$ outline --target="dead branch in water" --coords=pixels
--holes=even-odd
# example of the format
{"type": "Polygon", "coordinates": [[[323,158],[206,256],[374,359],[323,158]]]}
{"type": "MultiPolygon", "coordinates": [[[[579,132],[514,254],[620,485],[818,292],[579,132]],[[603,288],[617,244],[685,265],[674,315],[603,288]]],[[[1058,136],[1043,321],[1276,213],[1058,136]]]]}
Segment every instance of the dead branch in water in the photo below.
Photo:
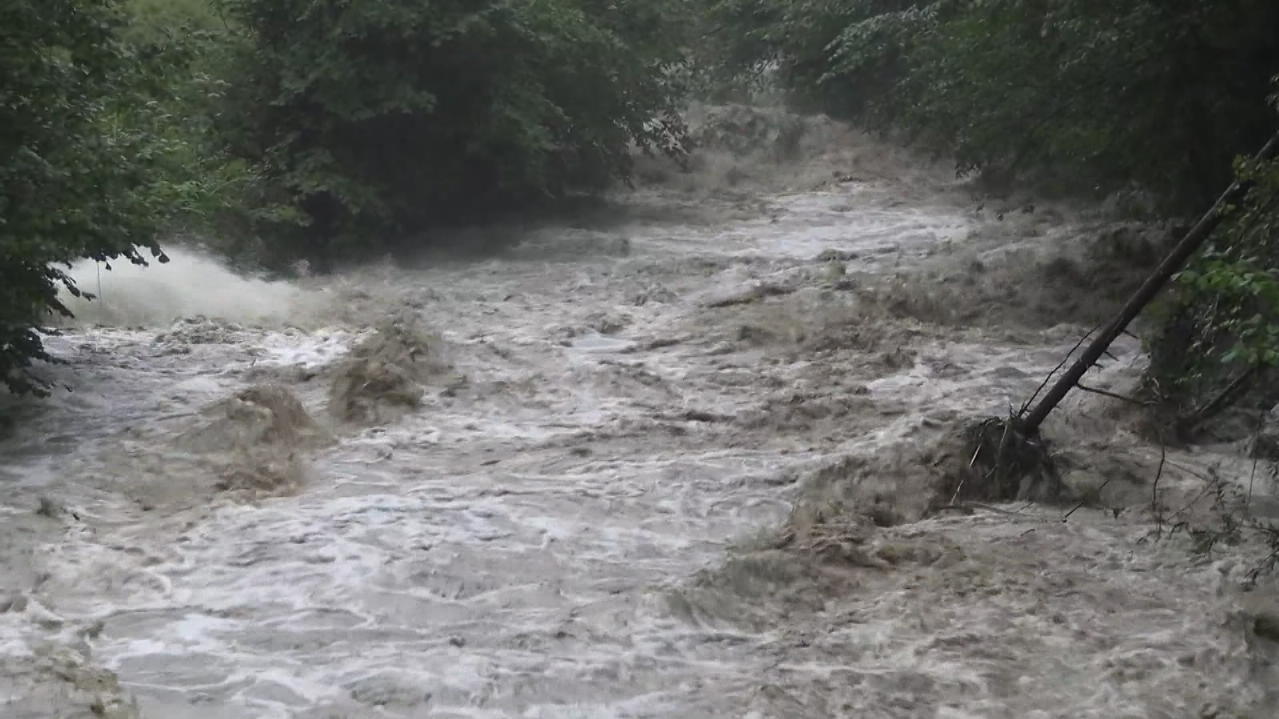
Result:
{"type": "Polygon", "coordinates": [[[1205,404],[1188,415],[1177,420],[1176,425],[1179,431],[1184,432],[1192,431],[1227,408],[1238,394],[1244,389],[1260,368],[1254,365],[1228,384],[1222,391],[1205,404]]]}
{"type": "Polygon", "coordinates": [[[938,508],[938,511],[958,511],[972,514],[977,510],[983,510],[1004,515],[1024,518],[1027,516],[1020,512],[1007,510],[987,504],[975,502],[964,502],[966,503],[944,505],[938,508]]]}
{"type": "MultiPolygon", "coordinates": [[[[1004,499],[1058,496],[1060,483],[1040,431],[1042,423],[1071,390],[1081,387],[1080,381],[1108,351],[1110,346],[1204,244],[1222,220],[1226,209],[1243,198],[1251,187],[1252,182],[1235,180],[1151,273],[1115,316],[1089,343],[1083,352],[1040,398],[1041,386],[1018,412],[1005,419],[990,418],[978,423],[972,431],[972,458],[956,488],[950,504],[954,505],[967,492],[985,499],[1004,499]]],[[[1279,153],[1279,133],[1275,133],[1255,157],[1259,161],[1269,160],[1279,153]]],[[[1132,399],[1101,390],[1085,389],[1128,401],[1132,399]]],[[[1064,360],[1049,375],[1050,379],[1065,364],[1064,360]]],[[[1091,331],[1067,356],[1071,356],[1091,331]]],[[[1161,458],[1159,474],[1164,466],[1161,458]]]]}
{"type": "MultiPolygon", "coordinates": [[[[1070,517],[1089,502],[1090,497],[1085,496],[1068,512],[1061,518],[1063,523],[1068,521],[1070,517]]],[[[1096,501],[1100,503],[1102,493],[1115,477],[1112,475],[1105,480],[1096,490],[1096,501]]]]}
{"type": "MultiPolygon", "coordinates": [[[[1251,187],[1252,182],[1234,181],[1147,278],[1115,317],[1050,389],[1042,399],[1023,419],[1025,432],[1034,436],[1044,420],[1106,351],[1113,342],[1209,238],[1223,218],[1225,209],[1242,199],[1251,187]]],[[[1279,132],[1257,154],[1256,159],[1262,161],[1270,159],[1279,153],[1279,132]]]]}
{"type": "Polygon", "coordinates": [[[1021,407],[1018,412],[1018,416],[1024,415],[1042,392],[1049,384],[1054,376],[1067,364],[1076,351],[1096,332],[1102,327],[1098,326],[1093,328],[1079,339],[1069,352],[1065,355],[1054,369],[1048,373],[1048,374],[1037,388],[1021,407]]]}
{"type": "Polygon", "coordinates": [[[1166,460],[1166,447],[1161,443],[1160,449],[1161,453],[1159,465],[1152,486],[1152,512],[1156,520],[1156,537],[1161,536],[1162,532],[1163,518],[1162,508],[1158,505],[1158,495],[1159,483],[1162,478],[1166,460]]]}
{"type": "Polygon", "coordinates": [[[1154,402],[1141,400],[1121,394],[1101,389],[1088,386],[1081,383],[1077,383],[1076,387],[1082,391],[1099,395],[1129,403],[1144,406],[1151,406],[1154,402]]]}

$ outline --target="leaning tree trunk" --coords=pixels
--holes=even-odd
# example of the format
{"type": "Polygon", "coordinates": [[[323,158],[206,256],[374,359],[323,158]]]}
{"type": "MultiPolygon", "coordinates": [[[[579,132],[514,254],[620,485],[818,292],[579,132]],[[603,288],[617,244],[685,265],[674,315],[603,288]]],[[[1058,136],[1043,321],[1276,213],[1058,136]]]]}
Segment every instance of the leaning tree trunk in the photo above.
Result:
{"type": "MultiPolygon", "coordinates": [[[[1226,207],[1241,200],[1251,187],[1251,182],[1234,181],[1148,277],[1115,317],[1088,346],[1083,353],[1052,386],[1044,396],[1020,422],[1020,430],[1027,436],[1034,436],[1044,420],[1106,351],[1110,345],[1151,301],[1206,241],[1221,221],[1226,207]]],[[[1279,151],[1279,132],[1256,155],[1257,161],[1271,160],[1279,151]]]]}

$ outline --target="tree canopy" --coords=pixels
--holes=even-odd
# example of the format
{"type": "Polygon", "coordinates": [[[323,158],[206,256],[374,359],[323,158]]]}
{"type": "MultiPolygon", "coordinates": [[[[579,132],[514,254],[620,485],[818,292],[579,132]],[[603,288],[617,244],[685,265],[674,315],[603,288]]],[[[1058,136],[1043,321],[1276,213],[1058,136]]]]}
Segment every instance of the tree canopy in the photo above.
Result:
{"type": "Polygon", "coordinates": [[[363,247],[372,237],[410,234],[436,223],[556,196],[575,186],[592,187],[630,172],[630,145],[671,153],[683,151],[674,69],[682,60],[676,16],[669,3],[640,0],[491,0],[423,3],[412,0],[222,0],[220,6],[248,38],[235,64],[236,81],[222,128],[234,153],[261,163],[281,212],[274,218],[302,225],[308,253],[363,247]]]}
{"type": "Polygon", "coordinates": [[[46,359],[35,327],[48,311],[67,313],[57,296],[61,285],[78,292],[63,268],[77,258],[144,262],[143,250],[159,256],[155,233],[167,211],[157,148],[147,133],[146,71],[136,49],[120,42],[118,35],[124,16],[111,0],[14,0],[0,5],[0,62],[5,80],[0,85],[0,378],[16,391],[40,390],[41,384],[26,371],[32,359],[46,359]]]}
{"type": "Polygon", "coordinates": [[[1199,397],[1242,373],[1279,364],[1278,185],[1273,164],[1235,161],[1275,131],[1274,85],[1279,66],[1279,5],[1269,0],[366,0],[11,0],[0,6],[0,375],[12,391],[42,389],[27,369],[45,355],[37,328],[66,309],[57,299],[63,288],[78,292],[65,270],[76,259],[143,263],[159,255],[158,237],[195,232],[229,255],[276,267],[300,256],[323,261],[419,242],[432,227],[518,209],[629,177],[634,149],[681,157],[687,146],[679,111],[693,77],[717,91],[766,78],[781,85],[796,106],[843,116],[955,159],[957,171],[997,180],[1020,178],[1040,190],[1096,198],[1119,189],[1145,192],[1164,216],[1193,215],[1234,176],[1256,183],[1169,304],[1164,342],[1154,343],[1156,367],[1172,368],[1165,384],[1199,397]]]}
{"type": "MultiPolygon", "coordinates": [[[[709,0],[708,15],[713,41],[702,56],[722,80],[774,75],[797,104],[856,120],[955,160],[958,173],[981,175],[995,188],[1017,180],[1040,191],[1096,199],[1121,190],[1146,196],[1157,217],[1195,216],[1235,177],[1255,184],[1175,290],[1162,307],[1162,329],[1153,336],[1151,390],[1181,413],[1209,403],[1227,389],[1255,385],[1279,364],[1279,196],[1275,164],[1236,159],[1254,152],[1279,126],[1273,96],[1279,77],[1279,4],[1263,0],[709,0]]],[[[1258,403],[1279,401],[1279,396],[1261,393],[1258,403]]]]}
{"type": "Polygon", "coordinates": [[[43,386],[26,371],[33,359],[48,359],[36,328],[66,308],[57,300],[61,288],[80,293],[65,270],[76,259],[145,263],[148,254],[159,257],[158,235],[196,228],[213,229],[218,247],[234,253],[249,247],[259,261],[359,253],[442,222],[525,204],[628,176],[632,147],[678,155],[683,151],[677,66],[683,61],[678,4],[640,0],[493,0],[425,3],[414,0],[14,0],[0,6],[0,297],[0,376],[12,391],[40,391],[43,386]]]}
{"type": "Polygon", "coordinates": [[[853,117],[956,158],[957,169],[1039,178],[1042,186],[1078,194],[1134,186],[1156,193],[1173,207],[1209,200],[1230,179],[1233,156],[1253,151],[1271,133],[1275,119],[1266,102],[1272,78],[1279,69],[1279,5],[1265,0],[803,0],[717,0],[709,10],[720,31],[711,61],[731,75],[774,67],[797,101],[840,115],[853,117]]]}

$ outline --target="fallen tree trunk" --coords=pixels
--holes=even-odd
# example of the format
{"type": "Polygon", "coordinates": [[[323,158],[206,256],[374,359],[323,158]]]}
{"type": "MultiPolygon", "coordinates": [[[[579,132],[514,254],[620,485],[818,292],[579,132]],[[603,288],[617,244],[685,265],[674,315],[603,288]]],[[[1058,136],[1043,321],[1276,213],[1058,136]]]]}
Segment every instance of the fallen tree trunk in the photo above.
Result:
{"type": "MultiPolygon", "coordinates": [[[[1053,500],[1059,497],[1061,483],[1048,446],[1039,432],[1042,423],[1107,350],[1109,346],[1204,244],[1222,220],[1226,208],[1242,199],[1251,187],[1251,183],[1236,180],[1217,200],[1147,278],[1112,321],[1101,328],[1082,353],[1035,404],[1039,391],[1019,411],[1005,419],[991,418],[969,426],[966,431],[971,454],[966,467],[959,468],[960,479],[955,487],[950,505],[965,500],[1053,500]]],[[[1255,156],[1260,162],[1279,155],[1279,132],[1255,156]]]]}
{"type": "MultiPolygon", "coordinates": [[[[1110,323],[1097,335],[1080,356],[1052,386],[1040,401],[1018,422],[1020,431],[1029,437],[1037,434],[1039,426],[1103,354],[1113,342],[1155,297],[1169,281],[1203,245],[1222,220],[1225,209],[1243,198],[1251,187],[1251,183],[1234,181],[1147,278],[1110,323]]],[[[1255,155],[1258,161],[1273,159],[1279,151],[1279,132],[1255,155]]]]}

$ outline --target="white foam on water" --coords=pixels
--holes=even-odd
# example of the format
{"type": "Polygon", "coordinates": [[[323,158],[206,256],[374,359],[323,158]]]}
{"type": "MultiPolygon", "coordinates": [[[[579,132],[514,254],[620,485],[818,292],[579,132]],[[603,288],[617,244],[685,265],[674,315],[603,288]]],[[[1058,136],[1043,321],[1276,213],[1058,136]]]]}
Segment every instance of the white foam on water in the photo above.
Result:
{"type": "Polygon", "coordinates": [[[167,249],[168,264],[153,260],[145,267],[122,260],[106,263],[83,261],[76,263],[69,272],[80,290],[97,296],[92,300],[72,297],[64,291],[61,299],[74,314],[78,324],[124,327],[160,327],[182,318],[200,317],[247,324],[276,325],[290,321],[298,312],[306,298],[305,293],[289,283],[244,276],[233,271],[217,259],[186,249],[167,249]]]}
{"type": "MultiPolygon", "coordinates": [[[[838,250],[855,285],[929,261],[965,266],[969,255],[944,253],[984,228],[946,170],[907,162],[884,146],[820,119],[800,167],[757,164],[740,197],[723,194],[719,176],[689,178],[621,198],[637,216],[601,228],[541,227],[532,246],[493,261],[353,269],[310,290],[236,275],[209,258],[175,252],[172,265],[104,272],[104,302],[77,306],[82,324],[143,325],[143,330],[74,328],[49,343],[78,392],[41,405],[0,448],[14,457],[4,472],[26,479],[3,497],[7,531],[0,560],[33,560],[38,578],[7,588],[37,598],[61,624],[35,612],[0,614],[0,657],[25,661],[44,641],[70,648],[117,674],[148,719],[510,717],[1025,717],[1174,716],[1172,705],[1215,701],[1228,709],[1262,706],[1273,670],[1252,657],[1233,621],[1228,581],[1243,570],[1186,560],[1183,546],[1141,547],[1141,521],[1087,510],[1065,525],[1052,511],[941,517],[884,531],[885,538],[942,558],[885,569],[846,563],[809,575],[798,555],[739,553],[771,542],[804,480],[818,468],[907,447],[945,417],[996,412],[1031,392],[1082,330],[936,326],[872,311],[865,296],[829,281],[820,251],[838,250]],[[441,334],[464,381],[425,387],[421,406],[401,420],[335,429],[338,444],[306,453],[306,475],[297,494],[243,499],[213,492],[207,459],[183,453],[176,438],[196,430],[200,410],[268,377],[283,384],[326,424],[327,370],[386,316],[407,311],[441,334]],[[68,511],[31,521],[40,494],[68,511]],[[310,312],[332,327],[308,330],[288,327],[310,312]],[[828,182],[834,172],[860,174],[857,182],[828,182]],[[314,312],[332,300],[342,313],[314,312]]],[[[1123,342],[1103,383],[1130,378],[1140,348],[1123,342]]],[[[1202,467],[1204,459],[1170,451],[1170,466],[1202,467]]],[[[76,268],[84,289],[95,291],[95,267],[76,268]]],[[[1009,242],[1057,242],[1029,232],[1009,242]]]]}

